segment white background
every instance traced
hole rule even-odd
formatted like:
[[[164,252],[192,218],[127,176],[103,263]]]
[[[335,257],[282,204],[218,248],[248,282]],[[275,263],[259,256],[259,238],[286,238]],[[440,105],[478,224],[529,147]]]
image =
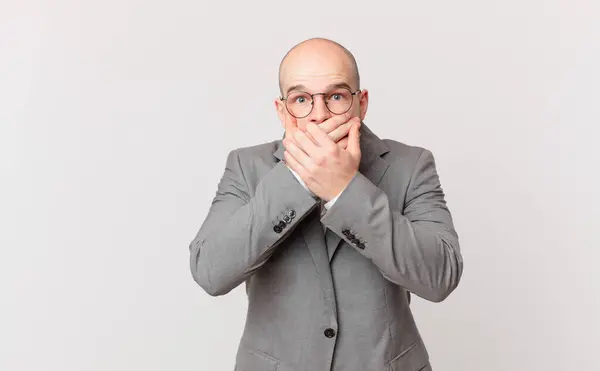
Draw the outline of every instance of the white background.
[[[599,196],[600,54],[599,2],[534,0],[361,3],[341,2],[204,3],[200,1],[37,1],[1,0],[0,5],[0,293],[0,370],[87,370],[231,370],[247,310],[243,285],[225,297],[211,298],[194,283],[188,267],[188,246],[204,219],[231,149],[279,139],[283,133],[272,103],[277,94],[277,68],[281,57],[295,43],[316,35],[340,41],[354,53],[372,102],[365,122],[377,135],[432,149],[461,240],[466,269],[458,289],[442,304],[415,299],[413,308],[436,371],[600,370]]]

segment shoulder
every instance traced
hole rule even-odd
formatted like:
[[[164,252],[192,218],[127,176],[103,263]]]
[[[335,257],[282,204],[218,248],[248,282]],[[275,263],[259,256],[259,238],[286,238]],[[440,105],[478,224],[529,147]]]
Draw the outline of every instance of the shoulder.
[[[279,144],[282,140],[273,140],[275,141],[265,142],[248,146],[238,147],[230,150],[229,155],[231,157],[237,157],[241,163],[252,163],[257,161],[261,162],[271,162],[276,159],[274,156],[274,154],[278,148]]]
[[[251,187],[255,185],[276,165],[279,160],[274,154],[280,146],[281,140],[270,141],[248,146],[234,148],[229,151],[227,162],[227,167],[232,170],[241,174],[244,178],[247,184]]]
[[[414,167],[419,162],[426,161],[430,159],[433,160],[433,154],[429,149],[419,146],[406,143],[391,139],[381,139],[389,151],[382,156],[391,163],[395,163],[400,166],[404,165],[410,167]]]

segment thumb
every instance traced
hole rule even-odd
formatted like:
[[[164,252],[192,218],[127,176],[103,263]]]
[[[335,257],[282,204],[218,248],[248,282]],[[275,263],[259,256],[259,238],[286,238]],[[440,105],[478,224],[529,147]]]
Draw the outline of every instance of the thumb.
[[[360,151],[360,131],[359,131],[361,123],[360,122],[353,125],[349,133],[348,138],[348,142],[346,150],[351,153],[354,158],[360,157],[361,152]]]

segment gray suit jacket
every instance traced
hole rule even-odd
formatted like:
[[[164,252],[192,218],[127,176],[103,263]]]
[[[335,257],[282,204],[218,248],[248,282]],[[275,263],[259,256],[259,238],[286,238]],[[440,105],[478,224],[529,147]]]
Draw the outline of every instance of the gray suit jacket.
[[[440,302],[458,286],[463,268],[458,239],[444,196],[431,151],[390,140],[381,140],[363,123],[361,127],[361,160],[359,170],[332,207],[321,219],[318,208],[319,202],[306,191],[282,161],[284,149],[281,140],[229,151],[224,172],[207,216],[190,246],[190,267],[194,279],[210,296],[224,295],[245,281],[248,300],[247,319],[236,357],[236,371],[407,371],[430,370],[429,356],[409,308],[411,292],[429,301]],[[324,236],[321,222],[329,228]]]

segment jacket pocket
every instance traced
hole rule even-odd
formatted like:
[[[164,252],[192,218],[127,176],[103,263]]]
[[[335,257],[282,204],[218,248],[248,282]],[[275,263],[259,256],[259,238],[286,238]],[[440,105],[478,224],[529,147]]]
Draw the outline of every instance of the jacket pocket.
[[[422,340],[419,340],[404,350],[390,361],[385,368],[386,371],[414,371],[427,370],[427,366],[429,365],[429,357]]]
[[[235,371],[277,371],[279,362],[274,358],[256,351],[241,348],[238,353],[236,359]]]

